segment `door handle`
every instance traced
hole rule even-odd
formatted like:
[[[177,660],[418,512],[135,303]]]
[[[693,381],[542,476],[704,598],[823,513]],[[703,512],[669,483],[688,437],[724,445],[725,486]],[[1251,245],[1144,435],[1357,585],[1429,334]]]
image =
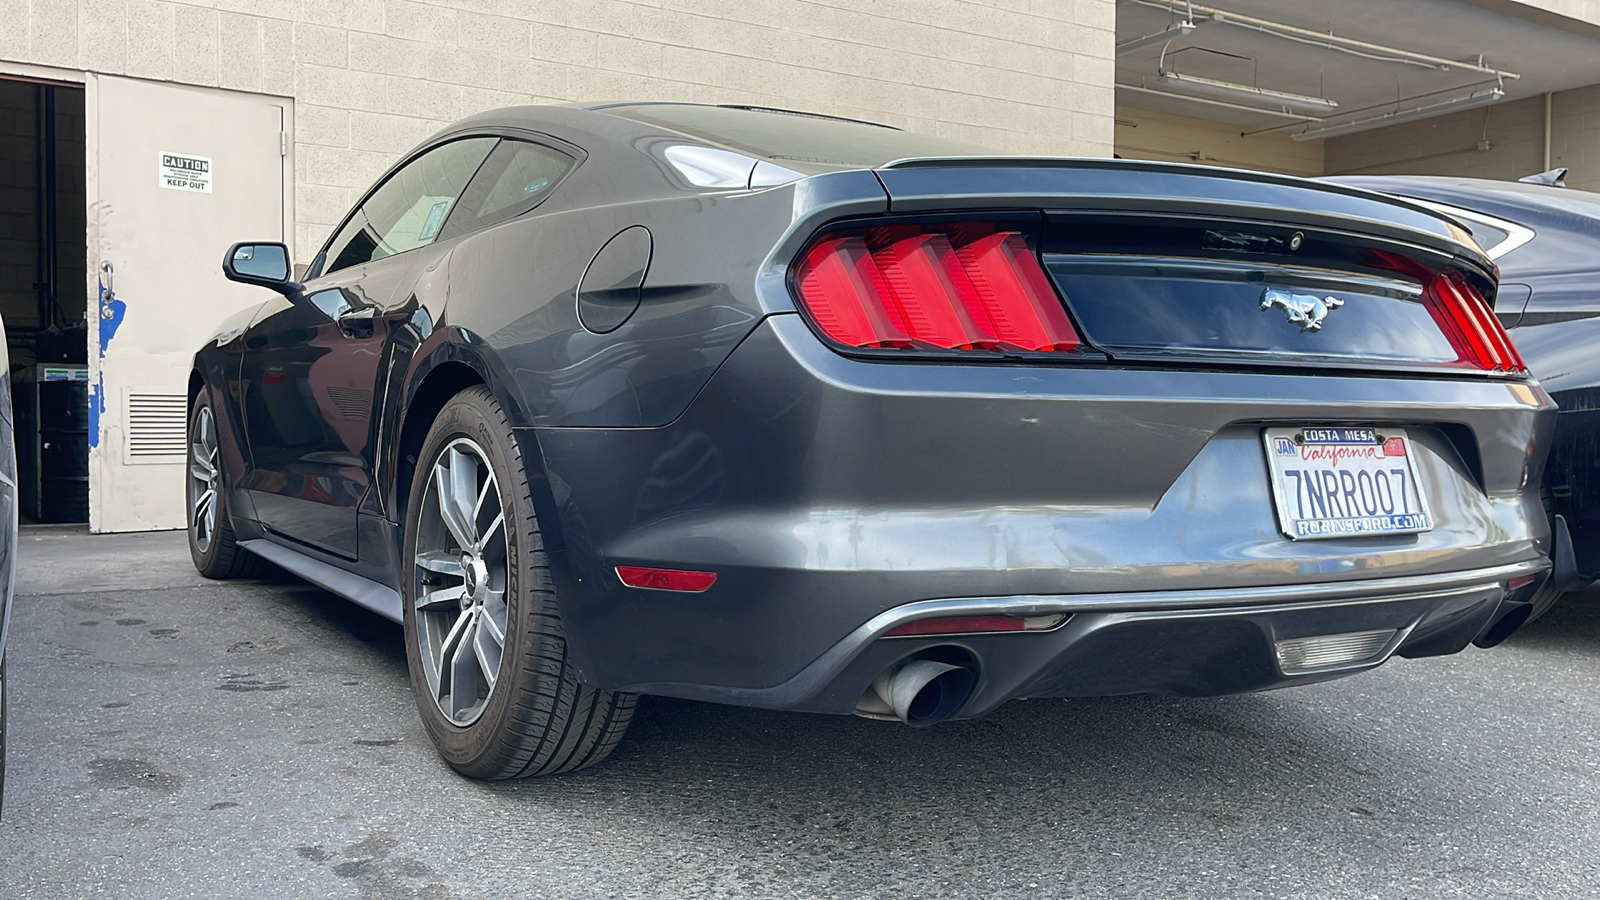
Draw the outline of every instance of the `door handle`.
[[[353,338],[367,338],[373,336],[375,321],[375,308],[370,306],[343,311],[334,318],[341,333]]]

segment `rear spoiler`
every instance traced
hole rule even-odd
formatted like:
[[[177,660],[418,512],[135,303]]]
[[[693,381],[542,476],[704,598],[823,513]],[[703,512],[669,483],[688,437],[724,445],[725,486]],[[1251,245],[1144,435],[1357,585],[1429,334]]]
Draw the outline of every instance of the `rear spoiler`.
[[[998,156],[909,158],[892,161],[875,170],[890,198],[890,209],[895,212],[1005,206],[1068,210],[1166,211],[1223,218],[1265,220],[1371,234],[1428,246],[1493,274],[1495,266],[1470,237],[1470,230],[1446,214],[1409,200],[1346,185],[1249,170],[1165,162],[1059,157]],[[950,169],[963,169],[960,178],[950,178]]]

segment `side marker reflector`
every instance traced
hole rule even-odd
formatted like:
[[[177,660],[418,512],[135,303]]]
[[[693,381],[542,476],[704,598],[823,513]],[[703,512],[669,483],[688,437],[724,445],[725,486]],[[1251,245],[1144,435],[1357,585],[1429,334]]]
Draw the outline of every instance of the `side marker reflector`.
[[[703,592],[715,583],[717,576],[714,572],[631,566],[615,566],[615,572],[624,585],[636,588],[686,592]]]

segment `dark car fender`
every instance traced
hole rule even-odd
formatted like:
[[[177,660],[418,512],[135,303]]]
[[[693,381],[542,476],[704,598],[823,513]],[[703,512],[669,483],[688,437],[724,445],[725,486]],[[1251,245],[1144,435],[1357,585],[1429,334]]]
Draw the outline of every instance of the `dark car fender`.
[[[242,412],[242,386],[240,376],[244,336],[249,326],[261,312],[264,302],[240,310],[223,320],[216,332],[195,355],[188,387],[188,408],[191,413],[203,390],[210,403],[218,429],[219,449],[222,454],[224,472],[228,477],[225,485],[227,508],[234,519],[255,519],[254,510],[245,493],[239,487],[248,469],[248,444]]]
[[[393,421],[398,422],[398,438],[386,442],[376,461],[375,483],[385,487],[380,509],[367,508],[366,512],[381,513],[397,526],[403,523],[409,485],[417,463],[416,454],[439,410],[454,395],[474,385],[485,385],[499,402],[513,429],[527,424],[530,415],[502,358],[479,336],[461,326],[434,327],[423,310],[406,327],[413,331],[414,343],[401,334],[393,342],[396,354],[409,357],[395,360],[392,368],[404,371],[399,390],[386,392],[397,407]],[[535,462],[542,468],[542,459]]]
[[[376,483],[387,486],[386,509],[402,546],[406,504],[422,443],[440,408],[460,391],[479,385],[486,387],[505,411],[519,449],[539,525],[541,540],[564,621],[576,621],[567,608],[581,587],[570,566],[560,512],[535,430],[526,426],[530,415],[502,359],[478,336],[460,327],[443,327],[429,333],[411,357],[400,395],[402,399],[399,439],[388,442],[381,463],[388,475]],[[569,651],[581,678],[591,670],[580,639],[569,640]],[[397,546],[395,558],[403,569],[396,574],[404,581],[404,560]]]

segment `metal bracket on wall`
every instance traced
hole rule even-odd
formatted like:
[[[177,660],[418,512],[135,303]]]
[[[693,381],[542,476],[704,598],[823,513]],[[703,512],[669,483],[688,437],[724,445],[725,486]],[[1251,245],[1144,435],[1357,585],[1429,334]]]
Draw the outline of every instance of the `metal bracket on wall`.
[[[100,314],[102,319],[111,319],[115,316],[111,304],[115,297],[113,286],[114,282],[114,268],[110,260],[103,260],[100,265],[101,281],[104,288],[100,300]]]

